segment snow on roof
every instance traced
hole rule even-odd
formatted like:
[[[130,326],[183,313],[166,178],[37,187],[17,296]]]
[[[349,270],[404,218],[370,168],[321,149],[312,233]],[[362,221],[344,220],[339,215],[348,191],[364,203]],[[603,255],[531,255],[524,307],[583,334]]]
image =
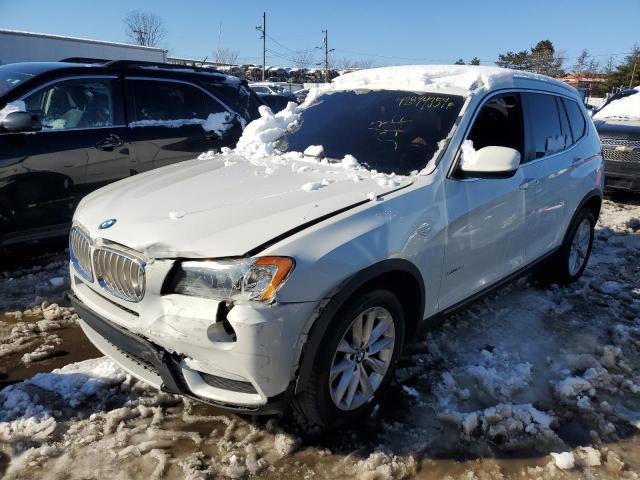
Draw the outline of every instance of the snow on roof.
[[[640,119],[640,86],[633,88],[638,92],[612,101],[593,116],[594,120],[616,119],[629,120],[635,120]]]
[[[392,85],[396,87],[448,89],[468,92],[513,86],[515,78],[522,78],[547,82],[565,89],[575,90],[562,82],[543,75],[497,67],[462,65],[410,65],[375,68],[347,73],[334,79],[333,84],[338,88],[350,88],[366,86],[377,86]]]

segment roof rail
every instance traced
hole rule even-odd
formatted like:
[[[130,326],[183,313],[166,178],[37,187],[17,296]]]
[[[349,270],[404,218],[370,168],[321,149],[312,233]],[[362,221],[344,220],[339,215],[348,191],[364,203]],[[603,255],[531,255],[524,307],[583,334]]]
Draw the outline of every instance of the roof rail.
[[[148,67],[152,67],[169,70],[190,70],[196,72],[201,72],[220,75],[224,78],[228,77],[225,73],[215,69],[192,66],[177,64],[131,60],[116,60],[112,61],[107,61],[105,64],[106,67],[115,68],[124,68],[139,67],[143,68]]]
[[[104,64],[112,61],[107,59],[102,59],[87,57],[69,57],[58,61],[60,62],[69,63],[73,63],[96,64]]]

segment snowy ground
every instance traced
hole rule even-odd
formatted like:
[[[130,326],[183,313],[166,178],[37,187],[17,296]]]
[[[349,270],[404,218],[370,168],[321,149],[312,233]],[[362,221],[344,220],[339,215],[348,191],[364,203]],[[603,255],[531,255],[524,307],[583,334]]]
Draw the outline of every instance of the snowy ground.
[[[303,433],[288,419],[240,417],[158,392],[135,381],[103,357],[70,363],[73,354],[87,359],[94,355],[78,331],[72,310],[42,302],[60,303],[68,281],[63,255],[47,257],[47,264],[0,275],[0,320],[0,385],[18,382],[0,389],[0,477],[8,478],[244,478],[423,478],[479,479],[526,478],[638,478],[640,473],[640,210],[640,201],[605,201],[592,260],[582,280],[568,288],[542,288],[525,279],[476,304],[432,330],[425,341],[409,345],[400,366],[390,396],[363,426],[322,435]]]

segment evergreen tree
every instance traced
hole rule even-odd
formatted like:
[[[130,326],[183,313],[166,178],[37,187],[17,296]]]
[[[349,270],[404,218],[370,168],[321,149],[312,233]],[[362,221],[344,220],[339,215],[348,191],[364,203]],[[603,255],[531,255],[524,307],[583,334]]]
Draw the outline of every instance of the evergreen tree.
[[[524,50],[519,52],[514,52],[510,51],[503,54],[499,54],[498,61],[494,62],[500,67],[509,68],[519,70],[530,70],[531,68],[530,59],[528,51]]]
[[[470,60],[469,65],[480,65],[480,60],[476,57],[475,56]]]
[[[465,65],[464,59],[460,58],[453,64],[458,65]]]
[[[633,87],[640,85],[640,47],[635,45],[630,54],[626,56],[624,62],[617,66],[610,74],[607,86],[608,91],[611,91]],[[634,72],[634,65],[635,67],[635,75]]]

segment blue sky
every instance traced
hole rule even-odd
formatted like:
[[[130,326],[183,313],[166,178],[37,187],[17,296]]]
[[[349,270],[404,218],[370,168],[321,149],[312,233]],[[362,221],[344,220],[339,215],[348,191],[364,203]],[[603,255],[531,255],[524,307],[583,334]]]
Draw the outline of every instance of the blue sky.
[[[404,1],[317,0],[297,1],[142,0],[134,2],[121,0],[96,1],[82,0],[0,0],[0,27],[114,41],[126,41],[122,19],[129,10],[136,9],[155,12],[164,20],[169,33],[163,45],[174,56],[202,59],[206,56],[213,57],[221,33],[221,46],[239,51],[242,63],[261,63],[261,42],[255,28],[261,21],[262,11],[266,11],[269,55],[266,63],[273,65],[289,65],[294,51],[310,49],[322,45],[322,29],[328,29],[330,46],[336,58],[369,59],[377,65],[419,63],[450,63],[461,57],[467,61],[474,56],[480,57],[483,64],[492,64],[500,51],[528,49],[539,40],[549,38],[567,57],[569,66],[584,47],[604,63],[610,54],[617,54],[618,61],[636,43],[640,43],[640,0],[564,0]]]

